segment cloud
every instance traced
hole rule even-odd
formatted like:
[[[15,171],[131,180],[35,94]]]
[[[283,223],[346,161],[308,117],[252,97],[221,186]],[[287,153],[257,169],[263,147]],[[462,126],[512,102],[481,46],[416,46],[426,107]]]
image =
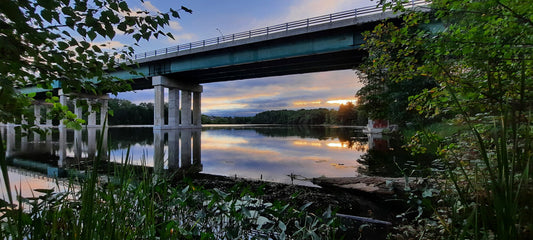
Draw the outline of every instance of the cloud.
[[[169,21],[169,27],[174,30],[178,31],[183,29],[183,28],[179,22],[175,21]]]
[[[174,37],[174,39],[170,38],[171,37],[167,38],[167,43],[172,44],[172,45],[185,43],[193,41],[195,38],[196,40],[196,35],[191,33],[178,34],[172,33]]]
[[[308,18],[317,16],[322,15],[330,14],[336,12],[343,11],[356,8],[368,6],[375,5],[375,3],[368,0],[337,0],[333,1],[315,0],[299,0],[293,5],[288,8],[287,19],[291,19],[295,20]]]
[[[330,0],[326,1],[322,0],[298,0],[292,1],[292,5],[288,6],[285,11],[271,18],[262,20],[257,19],[254,24],[260,26],[267,26],[279,24],[284,22],[288,22],[300,20],[343,11],[363,7],[376,5],[376,3],[369,0],[336,0],[334,1]]]
[[[144,1],[143,6],[144,4],[145,9],[151,12],[161,12],[160,10],[151,3],[151,1]]]
[[[336,71],[275,77],[227,82],[213,83],[204,85],[204,93],[202,99],[202,105],[204,112],[209,114],[234,115],[242,116],[247,115],[252,115],[262,111],[271,110],[313,108],[337,108],[339,104],[330,104],[326,101],[334,100],[355,99],[354,96],[357,89],[362,87],[352,69],[344,71]],[[242,104],[243,108],[234,108]]]
[[[114,48],[117,49],[127,46],[119,41],[104,41],[102,42],[93,42],[90,44],[95,45],[96,45],[102,49],[109,49],[109,50]]]

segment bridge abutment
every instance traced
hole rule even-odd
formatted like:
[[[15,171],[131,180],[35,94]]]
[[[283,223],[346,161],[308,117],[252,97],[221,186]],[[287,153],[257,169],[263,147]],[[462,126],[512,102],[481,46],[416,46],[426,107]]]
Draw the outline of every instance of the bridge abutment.
[[[204,88],[200,85],[192,85],[180,83],[179,81],[163,76],[156,76],[152,77],[155,98],[154,103],[154,129],[166,129],[189,128],[201,128],[201,94]],[[167,124],[165,124],[165,88],[168,88],[168,119]],[[180,94],[181,96],[181,110],[180,107]]]

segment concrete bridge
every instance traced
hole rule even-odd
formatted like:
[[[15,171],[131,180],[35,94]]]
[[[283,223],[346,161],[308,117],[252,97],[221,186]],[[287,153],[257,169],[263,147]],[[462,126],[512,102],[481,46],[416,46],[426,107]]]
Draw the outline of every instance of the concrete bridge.
[[[175,46],[135,55],[132,59],[124,59],[138,74],[132,74],[130,70],[111,72],[110,75],[123,79],[131,79],[133,90],[155,88],[154,113],[154,129],[195,128],[201,127],[201,95],[203,88],[201,84],[206,83],[274,76],[335,70],[352,69],[359,65],[367,53],[359,48],[363,42],[362,32],[372,29],[377,24],[384,20],[399,21],[398,15],[391,12],[384,12],[379,8],[371,6],[267,27]],[[164,109],[164,99],[166,87],[168,92],[168,124],[165,124]],[[101,120],[107,113],[106,96],[99,100],[102,101]],[[96,116],[91,110],[87,126],[96,126]],[[416,8],[428,4],[422,0],[413,0],[410,6]],[[61,102],[65,104],[68,98],[59,91]],[[22,92],[34,92],[42,90],[32,88],[22,89]],[[81,114],[81,110],[75,109],[76,114]]]

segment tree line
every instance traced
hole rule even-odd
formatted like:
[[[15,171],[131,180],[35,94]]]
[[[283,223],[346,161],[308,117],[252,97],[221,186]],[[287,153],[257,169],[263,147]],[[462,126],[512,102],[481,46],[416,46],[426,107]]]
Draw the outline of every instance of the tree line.
[[[202,123],[207,124],[278,124],[301,125],[315,125],[320,124],[343,125],[366,125],[368,117],[366,111],[349,102],[339,106],[338,110],[322,108],[314,109],[286,110],[274,110],[262,112],[250,117],[226,117],[202,115]],[[149,125],[153,124],[153,113],[154,105],[151,103],[145,103],[135,104],[128,100],[116,99],[109,99],[109,107],[112,111],[109,117],[109,125]],[[165,117],[168,113],[168,105],[165,103]]]

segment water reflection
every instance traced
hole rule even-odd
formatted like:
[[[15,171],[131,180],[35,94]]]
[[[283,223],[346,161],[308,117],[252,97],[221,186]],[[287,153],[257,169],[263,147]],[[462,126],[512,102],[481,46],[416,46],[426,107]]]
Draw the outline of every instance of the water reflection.
[[[78,131],[64,128],[56,128],[44,137],[31,133],[24,135],[19,129],[12,126],[0,127],[8,145],[8,156],[12,164],[21,164],[22,159],[46,165],[40,167],[40,172],[61,175],[63,169],[81,169],[97,156],[102,155],[113,164],[124,163],[129,148],[128,160],[131,164],[151,169],[154,173],[173,172],[192,172],[257,179],[287,183],[291,183],[296,175],[300,179],[323,176],[332,177],[354,177],[362,166],[358,161],[368,150],[367,137],[351,128],[266,126],[236,125],[232,126],[208,126],[200,130],[183,129],[177,130],[154,130],[150,127],[112,127],[103,131],[98,128],[86,128]],[[294,182],[298,184],[311,185],[307,181]],[[103,139],[102,147],[98,148],[98,139]]]

